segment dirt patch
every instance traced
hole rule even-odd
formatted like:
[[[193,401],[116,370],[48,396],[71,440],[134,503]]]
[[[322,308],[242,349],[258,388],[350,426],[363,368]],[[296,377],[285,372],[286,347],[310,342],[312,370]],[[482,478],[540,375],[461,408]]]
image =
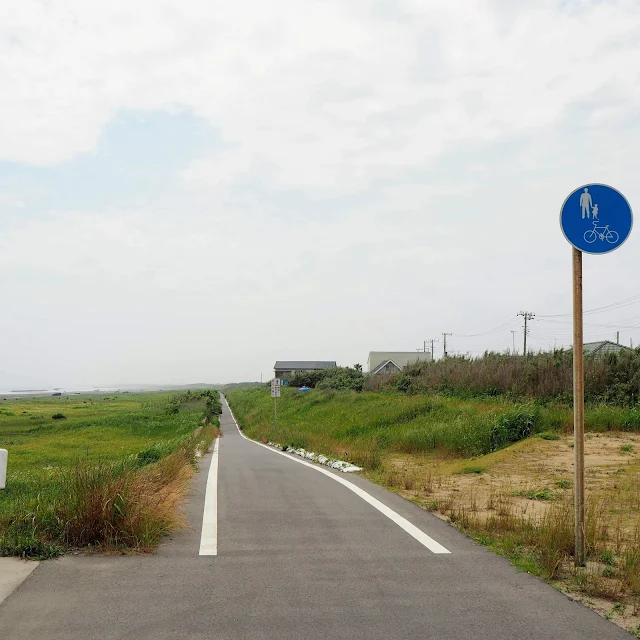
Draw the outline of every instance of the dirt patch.
[[[488,518],[508,498],[510,509],[515,513],[534,517],[542,515],[553,502],[572,496],[573,486],[574,458],[573,437],[559,436],[559,440],[530,439],[498,452],[472,460],[441,460],[433,457],[397,456],[387,461],[385,472],[391,484],[412,499],[417,498],[437,512],[439,505],[454,502],[469,508],[481,518]],[[589,434],[585,442],[585,488],[588,496],[597,498],[606,496],[612,517],[623,521],[626,526],[638,525],[640,516],[640,434]]]
[[[512,559],[521,569],[528,570],[525,561],[532,560],[531,572],[535,570],[573,598],[586,604],[620,626],[640,636],[640,434],[587,434],[585,442],[585,483],[587,506],[587,544],[590,561],[585,569],[575,569],[570,560],[573,542],[573,484],[574,460],[573,437],[551,434],[552,439],[532,438],[495,453],[469,460],[454,460],[428,456],[397,455],[385,460],[381,471],[371,476],[450,522]]]

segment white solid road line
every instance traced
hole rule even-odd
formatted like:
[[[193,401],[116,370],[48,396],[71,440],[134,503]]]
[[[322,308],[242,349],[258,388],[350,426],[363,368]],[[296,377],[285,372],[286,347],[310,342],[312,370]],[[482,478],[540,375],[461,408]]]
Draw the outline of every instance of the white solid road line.
[[[294,457],[276,449],[250,439],[241,430],[225,397],[224,399],[231,415],[241,436],[247,440],[272,452],[284,456],[288,459],[308,467],[331,478],[346,487],[390,519],[427,548],[435,554],[448,554],[451,552],[406,519],[356,485],[318,466]]]
[[[207,481],[202,525],[201,540],[199,554],[201,556],[217,556],[217,489],[218,467],[218,453],[220,438],[216,438],[212,455]]]

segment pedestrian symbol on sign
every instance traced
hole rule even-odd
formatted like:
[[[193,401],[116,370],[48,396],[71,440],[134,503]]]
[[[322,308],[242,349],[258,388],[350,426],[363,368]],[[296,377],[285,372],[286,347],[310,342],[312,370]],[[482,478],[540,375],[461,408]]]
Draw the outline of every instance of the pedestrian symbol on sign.
[[[584,188],[584,192],[580,198],[580,206],[582,210],[582,218],[590,218],[590,208],[592,205],[592,200],[591,196],[588,191],[588,188]]]

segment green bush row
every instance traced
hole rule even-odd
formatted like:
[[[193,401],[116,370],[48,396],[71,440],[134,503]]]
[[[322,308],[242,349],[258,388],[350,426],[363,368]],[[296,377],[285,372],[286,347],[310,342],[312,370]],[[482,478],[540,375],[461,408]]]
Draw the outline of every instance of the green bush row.
[[[304,372],[306,371],[295,372],[287,381],[289,385],[296,387],[306,386],[310,388],[362,391],[365,379],[360,366],[352,367],[335,367],[322,370]]]
[[[487,352],[481,357],[473,358],[462,356],[451,357],[435,362],[420,362],[397,374],[368,377],[364,385],[366,391],[395,391],[407,394],[418,393],[434,393],[461,398],[501,396],[516,400],[530,400],[566,402],[572,402],[573,357],[571,351],[555,350],[531,355],[526,357]],[[609,404],[619,406],[634,406],[640,402],[640,349],[627,349],[618,353],[609,353],[600,357],[589,356],[585,357],[585,397],[588,402]]]

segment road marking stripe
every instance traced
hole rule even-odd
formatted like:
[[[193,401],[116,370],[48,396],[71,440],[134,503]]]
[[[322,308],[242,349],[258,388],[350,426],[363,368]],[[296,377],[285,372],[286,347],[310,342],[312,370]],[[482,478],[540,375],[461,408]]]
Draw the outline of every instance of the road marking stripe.
[[[220,438],[216,438],[213,451],[207,480],[202,527],[199,555],[216,556],[218,540],[217,535],[217,488],[218,466],[218,453]]]
[[[331,478],[346,487],[390,519],[419,542],[435,554],[450,554],[450,551],[422,531],[406,519],[356,485],[320,467],[300,459],[296,458],[276,449],[250,439],[241,430],[225,397],[224,399],[232,418],[241,436],[247,440],[272,452],[284,456],[288,459],[311,468]]]

